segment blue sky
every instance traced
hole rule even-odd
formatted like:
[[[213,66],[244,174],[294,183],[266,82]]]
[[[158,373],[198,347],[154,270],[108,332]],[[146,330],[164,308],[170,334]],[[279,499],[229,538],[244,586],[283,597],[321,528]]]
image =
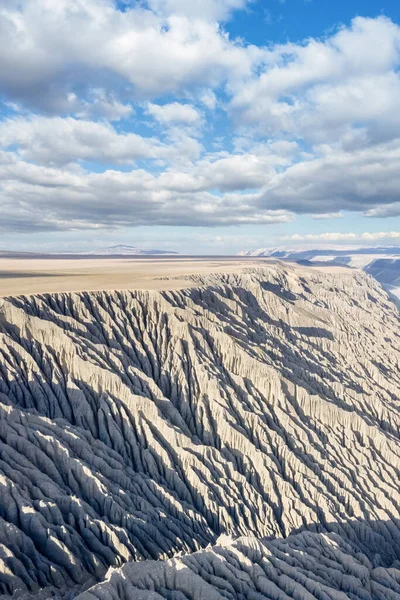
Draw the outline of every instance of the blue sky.
[[[157,0],[118,2],[107,0],[22,0],[17,3],[0,0],[0,232],[3,249],[53,251],[87,250],[121,243],[191,253],[223,254],[269,246],[344,244],[392,245],[400,243],[400,77],[400,3],[393,1],[270,0]]]
[[[335,31],[339,25],[348,26],[355,16],[374,17],[384,15],[396,22],[400,21],[400,4],[395,0],[338,0],[334,2],[327,0],[272,0],[267,2],[257,2],[249,5],[248,10],[236,12],[226,28],[234,36],[243,36],[252,43],[259,45],[263,45],[267,43],[280,43],[300,41],[310,37],[319,37],[327,35],[331,31]]]

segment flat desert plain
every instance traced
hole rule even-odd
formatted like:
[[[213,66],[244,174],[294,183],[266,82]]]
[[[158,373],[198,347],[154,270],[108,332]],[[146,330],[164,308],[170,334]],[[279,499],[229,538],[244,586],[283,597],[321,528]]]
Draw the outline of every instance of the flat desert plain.
[[[225,273],[239,271],[244,267],[261,266],[271,261],[265,259],[228,257],[199,257],[129,258],[22,258],[0,258],[0,297],[42,293],[82,291],[130,289],[155,289],[159,290],[194,286],[193,282],[186,281],[185,277],[192,274]]]

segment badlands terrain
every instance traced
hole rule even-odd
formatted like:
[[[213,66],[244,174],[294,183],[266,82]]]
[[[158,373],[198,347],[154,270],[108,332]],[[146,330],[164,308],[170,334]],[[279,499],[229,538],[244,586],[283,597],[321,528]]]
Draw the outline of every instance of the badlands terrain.
[[[400,600],[400,370],[400,313],[389,296],[369,274],[342,267],[308,267],[258,259],[222,261],[82,259],[74,269],[70,260],[22,261],[1,259],[0,340],[0,598],[99,600],[220,600],[224,599],[273,600]]]
[[[317,264],[341,265],[364,270],[375,278],[394,299],[400,307],[400,246],[378,247],[337,247],[311,248],[307,249],[299,248],[262,248],[257,250],[240,252],[237,256],[278,258],[282,260],[291,262],[308,263],[313,266]]]

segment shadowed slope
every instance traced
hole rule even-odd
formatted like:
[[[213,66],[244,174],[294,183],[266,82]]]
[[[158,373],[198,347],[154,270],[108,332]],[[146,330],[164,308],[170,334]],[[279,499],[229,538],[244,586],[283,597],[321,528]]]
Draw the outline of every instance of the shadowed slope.
[[[47,585],[62,589],[103,577],[108,567],[143,559],[164,559],[213,545],[221,534],[280,538],[317,523],[320,531],[329,530],[328,524],[357,520],[390,522],[400,518],[398,480],[400,462],[398,406],[400,341],[399,314],[377,283],[360,273],[325,274],[277,265],[239,275],[195,277],[198,288],[166,292],[99,292],[10,298],[1,301],[0,370],[0,527],[0,593],[6,595],[18,590],[32,593]],[[349,532],[343,531],[342,544],[350,542]]]
[[[304,532],[281,539],[259,541],[255,538],[239,538],[236,542],[221,539],[216,546],[191,555],[177,558],[164,562],[131,563],[118,570],[111,570],[104,581],[78,596],[78,600],[127,600],[132,598],[144,600],[179,600],[183,598],[217,600],[242,598],[256,600],[288,600],[292,598],[308,600],[376,600],[400,600],[400,574],[399,549],[396,559],[384,567],[381,552],[384,558],[390,542],[398,546],[399,539],[390,535],[393,523],[373,523],[374,530],[362,523],[352,522],[345,529],[357,543],[344,541],[343,528],[339,527],[340,534],[334,532],[322,534]],[[359,550],[366,541],[371,546],[366,555]]]

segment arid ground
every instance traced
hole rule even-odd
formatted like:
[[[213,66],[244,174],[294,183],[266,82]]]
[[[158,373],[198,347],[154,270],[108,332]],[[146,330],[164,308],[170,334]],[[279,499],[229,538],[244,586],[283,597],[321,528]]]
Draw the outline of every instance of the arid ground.
[[[272,259],[228,257],[113,258],[0,258],[0,297],[44,293],[80,291],[136,289],[160,290],[167,289],[176,289],[193,286],[193,282],[185,279],[188,275],[198,274],[205,275],[209,273],[233,273],[247,267],[262,266],[272,262]],[[326,271],[336,267],[321,267]]]

